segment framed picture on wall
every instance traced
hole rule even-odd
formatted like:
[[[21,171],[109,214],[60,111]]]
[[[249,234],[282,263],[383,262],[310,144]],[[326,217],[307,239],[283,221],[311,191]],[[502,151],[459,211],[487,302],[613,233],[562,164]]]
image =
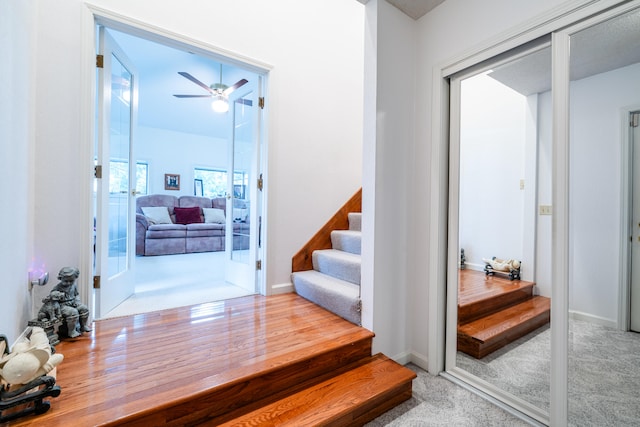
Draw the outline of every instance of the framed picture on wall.
[[[178,174],[165,174],[165,190],[180,190],[180,175]]]
[[[194,195],[197,196],[203,196],[203,183],[202,179],[194,179]]]

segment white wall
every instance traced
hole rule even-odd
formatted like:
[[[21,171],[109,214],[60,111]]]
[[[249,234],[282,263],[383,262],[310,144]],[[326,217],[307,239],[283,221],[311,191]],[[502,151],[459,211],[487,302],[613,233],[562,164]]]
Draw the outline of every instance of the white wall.
[[[589,315],[616,324],[618,316],[620,241],[621,198],[622,118],[624,107],[632,108],[640,106],[640,63],[573,82],[571,86],[570,123],[570,280],[570,310]]]
[[[640,63],[573,82],[570,87],[570,249],[569,308],[584,318],[613,326],[617,324],[620,275],[621,219],[622,151],[622,117],[624,109],[640,106],[640,83],[637,78],[640,71]],[[539,172],[538,191],[539,204],[551,205],[551,186],[552,118],[551,93],[547,92],[539,95]],[[536,279],[539,288],[551,289],[551,216],[538,216],[537,264]]]
[[[484,266],[483,259],[489,259],[494,256],[504,259],[514,259],[523,261],[524,199],[524,189],[520,189],[520,180],[524,180],[527,98],[483,73],[461,81],[460,189],[459,236],[460,247],[465,249],[466,260],[470,267],[481,270]],[[524,264],[523,272],[531,269],[531,265]]]
[[[22,1],[0,0],[0,50],[4,58],[0,61],[0,80],[3,86],[0,101],[0,169],[4,178],[0,190],[3,209],[0,209],[0,270],[2,274],[2,295],[0,299],[0,334],[7,335],[10,345],[24,329],[31,316],[32,301],[28,291],[28,270],[37,270],[42,260],[40,252],[32,251],[33,189],[34,116],[32,103],[35,95],[35,88],[32,84],[34,69],[29,60],[28,52],[34,51],[35,43],[32,32],[38,22],[34,13],[35,2],[31,0]]]
[[[167,194],[177,196],[194,195],[194,167],[227,170],[227,141],[222,139],[207,137],[199,135],[183,133],[162,129],[140,126],[137,130],[137,141],[135,155],[139,161],[148,162],[148,194]],[[167,173],[180,175],[181,182],[179,191],[164,189],[164,177]]]
[[[414,136],[415,53],[415,22],[384,0],[370,0],[366,6],[368,19],[366,53],[367,57],[367,95],[365,127],[363,186],[363,262],[362,271],[363,325],[375,332],[374,352],[381,351],[398,361],[408,361],[410,329],[408,317],[409,282],[407,278],[408,241],[411,230],[407,228],[410,200],[417,196],[410,191],[412,177],[410,172],[411,142]]]
[[[193,1],[186,7],[183,3],[166,0],[95,0],[93,4],[117,13],[271,65],[267,98],[268,162],[267,179],[268,217],[267,238],[268,253],[266,282],[268,287],[290,283],[291,257],[361,185],[362,163],[362,126],[364,6],[355,1],[331,0],[321,2],[276,0],[267,2],[255,0]],[[90,198],[89,187],[85,185],[90,169],[80,147],[91,142],[82,140],[82,104],[78,102],[91,88],[81,86],[83,65],[82,47],[91,33],[91,28],[83,27],[83,15],[87,11],[82,0],[66,0],[55,2],[38,2],[37,51],[25,51],[37,73],[34,83],[38,91],[35,106],[38,119],[35,187],[36,213],[34,246],[51,269],[56,271],[64,265],[77,265],[91,246],[79,239],[81,224],[87,224],[81,201]]]

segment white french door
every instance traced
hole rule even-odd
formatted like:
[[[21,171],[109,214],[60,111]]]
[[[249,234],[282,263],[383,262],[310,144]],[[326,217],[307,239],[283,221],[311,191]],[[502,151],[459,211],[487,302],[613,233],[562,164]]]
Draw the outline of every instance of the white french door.
[[[229,107],[230,121],[228,153],[228,175],[225,256],[226,260],[225,281],[252,292],[256,292],[256,284],[259,224],[258,212],[261,199],[257,185],[259,174],[260,144],[260,116],[261,108],[258,104],[260,81],[250,81],[229,95]]]
[[[133,236],[135,232],[135,163],[133,155],[133,137],[135,128],[137,107],[137,78],[134,66],[113,39],[106,28],[99,26],[99,53],[103,59],[103,67],[98,69],[98,85],[97,90],[98,102],[97,163],[102,169],[102,179],[97,179],[96,234],[96,275],[100,277],[100,287],[95,290],[95,300],[96,317],[102,317],[120,303],[134,293],[135,287],[133,270],[135,251]]]

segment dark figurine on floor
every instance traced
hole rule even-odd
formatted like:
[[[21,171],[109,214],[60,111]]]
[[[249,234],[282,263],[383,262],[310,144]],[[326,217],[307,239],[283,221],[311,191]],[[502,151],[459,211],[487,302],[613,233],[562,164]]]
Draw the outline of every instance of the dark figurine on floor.
[[[59,301],[63,320],[63,324],[60,327],[58,331],[72,338],[80,336],[82,332],[90,332],[91,330],[88,325],[89,311],[87,307],[80,300],[77,288],[76,281],[79,276],[79,269],[71,267],[64,267],[59,271],[58,278],[60,281],[53,289],[52,293],[56,291],[63,293],[64,297]]]

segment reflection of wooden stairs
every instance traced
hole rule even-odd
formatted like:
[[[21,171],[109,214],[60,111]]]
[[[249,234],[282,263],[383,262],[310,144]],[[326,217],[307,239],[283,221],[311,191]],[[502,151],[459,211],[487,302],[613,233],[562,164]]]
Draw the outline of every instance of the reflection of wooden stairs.
[[[534,283],[497,276],[485,276],[484,272],[469,270],[460,270],[459,279],[458,312],[458,327],[457,340],[458,350],[479,359],[550,322],[550,298],[533,295]]]

